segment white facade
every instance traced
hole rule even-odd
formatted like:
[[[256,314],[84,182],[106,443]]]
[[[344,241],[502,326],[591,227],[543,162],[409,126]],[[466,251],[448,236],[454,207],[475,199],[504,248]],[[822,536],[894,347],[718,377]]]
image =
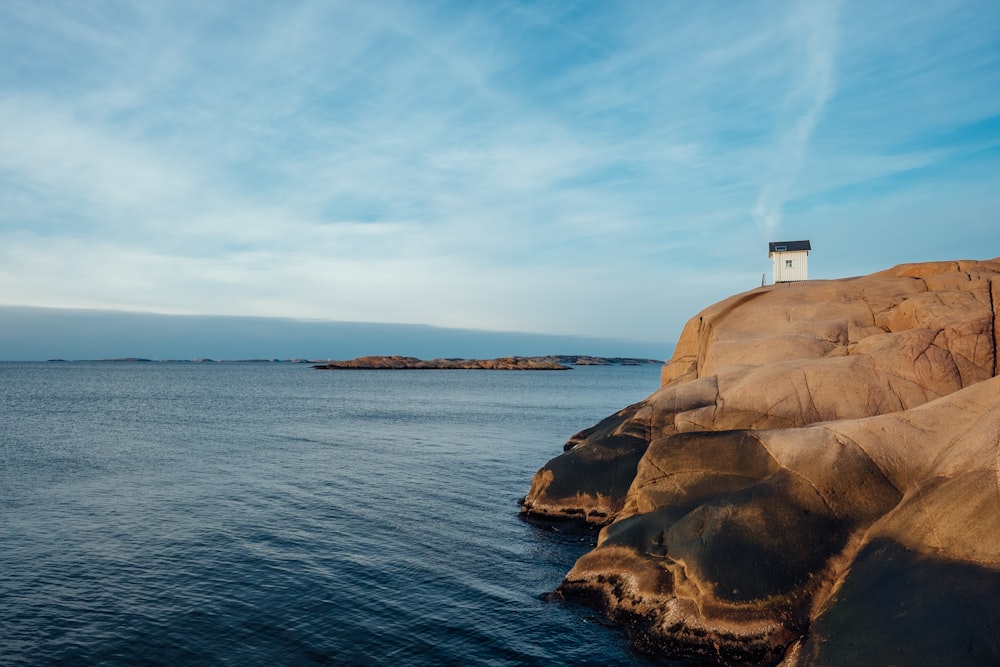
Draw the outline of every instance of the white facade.
[[[774,242],[769,244],[769,255],[773,263],[773,275],[774,283],[801,281],[808,280],[808,256],[811,249],[810,241],[794,241],[790,242]]]

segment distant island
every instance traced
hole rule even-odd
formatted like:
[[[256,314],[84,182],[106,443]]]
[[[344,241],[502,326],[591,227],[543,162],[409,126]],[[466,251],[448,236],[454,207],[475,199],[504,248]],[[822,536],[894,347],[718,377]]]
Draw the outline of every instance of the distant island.
[[[622,357],[605,357],[582,355],[512,356],[490,359],[438,358],[427,360],[401,355],[364,356],[349,360],[321,360],[297,358],[287,359],[268,358],[252,359],[215,359],[207,358],[185,359],[157,359],[134,357],[70,360],[59,358],[48,359],[47,363],[137,363],[144,364],[177,363],[214,364],[274,363],[309,364],[319,370],[403,370],[426,369],[533,370],[570,370],[572,366],[604,366],[613,365],[628,366],[663,365],[664,361],[657,359]]]
[[[569,355],[556,355],[529,357],[513,356],[490,359],[443,358],[424,360],[414,357],[393,355],[391,356],[366,356],[340,361],[336,360],[314,365],[313,368],[321,370],[571,370],[571,366],[622,365],[636,366],[643,365],[661,365],[663,361],[650,359]]]

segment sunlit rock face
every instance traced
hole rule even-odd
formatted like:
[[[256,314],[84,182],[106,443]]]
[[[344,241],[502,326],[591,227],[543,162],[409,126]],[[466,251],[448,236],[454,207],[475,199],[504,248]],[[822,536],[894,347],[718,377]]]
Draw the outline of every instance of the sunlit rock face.
[[[558,590],[565,596],[591,601],[631,628],[638,643],[646,649],[710,664],[771,665],[1000,664],[1000,382],[996,377],[1000,260],[908,265],[860,278],[775,285],[738,295],[706,309],[687,324],[657,393],[571,438],[566,451],[539,470],[521,508],[528,517],[576,519],[603,526],[597,547],[578,561]]]

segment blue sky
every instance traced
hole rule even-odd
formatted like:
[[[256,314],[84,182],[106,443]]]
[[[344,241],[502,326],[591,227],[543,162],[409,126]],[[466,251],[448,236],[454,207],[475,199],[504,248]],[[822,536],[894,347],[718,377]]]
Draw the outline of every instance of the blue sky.
[[[866,273],[909,261],[1000,256],[1000,2],[862,2],[484,2],[335,2],[75,2],[2,0],[0,9],[0,305],[414,324],[649,341],[675,341],[685,320],[714,301],[761,284],[768,240],[812,240],[811,278],[833,278]]]

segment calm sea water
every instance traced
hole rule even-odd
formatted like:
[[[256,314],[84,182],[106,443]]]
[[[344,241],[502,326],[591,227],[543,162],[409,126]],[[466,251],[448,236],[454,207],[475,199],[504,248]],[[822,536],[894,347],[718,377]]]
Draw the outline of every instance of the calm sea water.
[[[658,367],[582,367],[566,372],[435,371],[316,371],[302,364],[1,363],[0,368],[0,665],[646,665],[647,660],[631,651],[624,636],[586,610],[543,600],[594,538],[546,530],[519,520],[516,499],[527,491],[532,474],[573,434],[657,388]]]

